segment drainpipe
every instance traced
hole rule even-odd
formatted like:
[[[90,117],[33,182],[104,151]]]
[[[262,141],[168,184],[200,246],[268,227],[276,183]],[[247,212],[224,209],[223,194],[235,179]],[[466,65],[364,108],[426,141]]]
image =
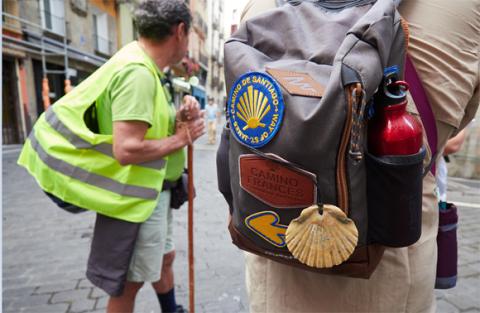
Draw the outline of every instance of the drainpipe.
[[[43,80],[42,81],[42,98],[45,112],[47,110],[51,103],[50,104],[49,92],[50,92],[49,88],[49,84],[47,74],[46,62],[45,55],[45,49],[43,40],[43,36],[42,35],[41,45],[42,65]]]
[[[69,71],[68,50],[68,43],[67,38],[68,32],[67,11],[64,5],[65,12],[64,10],[64,34],[63,38],[64,58],[65,75],[64,86],[64,93],[66,94],[72,90],[71,81],[70,82]]]

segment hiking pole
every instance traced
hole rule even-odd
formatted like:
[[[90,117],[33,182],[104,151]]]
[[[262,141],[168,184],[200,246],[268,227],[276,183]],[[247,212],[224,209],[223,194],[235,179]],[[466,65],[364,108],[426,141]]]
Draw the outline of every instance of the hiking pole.
[[[188,155],[187,160],[188,166],[188,252],[189,274],[189,312],[194,313],[194,242],[193,231],[194,233],[193,224],[193,204],[194,196],[193,173],[193,145],[191,142],[188,146]]]

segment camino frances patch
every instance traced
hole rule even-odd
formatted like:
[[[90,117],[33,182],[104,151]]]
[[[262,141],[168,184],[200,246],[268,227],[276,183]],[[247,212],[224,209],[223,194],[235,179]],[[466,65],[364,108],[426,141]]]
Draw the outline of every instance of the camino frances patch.
[[[284,103],[281,91],[279,86],[273,78],[267,74],[258,72],[250,72],[243,75],[235,81],[231,89],[229,97],[229,119],[231,127],[236,138],[242,143],[254,148],[259,148],[267,144],[275,135],[279,129],[282,121],[284,110]]]

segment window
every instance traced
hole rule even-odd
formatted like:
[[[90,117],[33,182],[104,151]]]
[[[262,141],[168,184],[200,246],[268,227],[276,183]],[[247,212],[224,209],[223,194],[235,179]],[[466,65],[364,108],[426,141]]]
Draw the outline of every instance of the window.
[[[59,34],[63,36],[65,35],[65,9],[64,4],[66,3],[62,0],[40,0],[40,6],[42,22],[42,26],[55,33]]]
[[[94,29],[95,33],[94,35],[95,47],[97,51],[106,54],[111,54],[110,47],[110,43],[108,35],[108,17],[106,13],[100,14],[93,14],[94,24]]]

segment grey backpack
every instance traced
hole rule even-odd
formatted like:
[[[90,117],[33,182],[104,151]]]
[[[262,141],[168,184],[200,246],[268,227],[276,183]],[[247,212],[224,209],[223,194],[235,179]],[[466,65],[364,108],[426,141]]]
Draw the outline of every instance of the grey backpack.
[[[225,74],[228,97],[226,111],[227,119],[217,156],[217,168],[219,188],[228,203],[232,217],[229,229],[234,244],[242,249],[276,261],[317,272],[367,278],[371,275],[383,255],[385,246],[400,247],[411,245],[420,237],[421,227],[422,163],[425,153],[424,149],[415,155],[377,158],[366,151],[367,113],[373,107],[372,100],[382,81],[385,68],[396,65],[400,69],[399,78],[403,77],[406,47],[406,38],[399,15],[392,0],[372,1],[289,1],[275,9],[246,21],[225,44]],[[286,228],[306,208],[314,204],[337,206],[352,220],[358,231],[358,240],[354,252],[343,263],[327,268],[312,267],[298,261],[288,249],[285,239]]]

